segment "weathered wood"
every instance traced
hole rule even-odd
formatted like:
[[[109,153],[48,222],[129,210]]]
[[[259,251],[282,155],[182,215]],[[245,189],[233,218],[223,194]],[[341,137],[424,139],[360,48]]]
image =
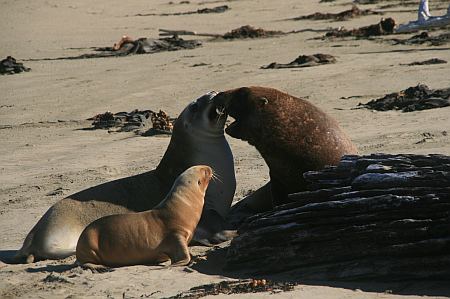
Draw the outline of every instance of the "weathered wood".
[[[214,37],[219,37],[223,36],[221,34],[209,33],[199,33],[194,31],[182,30],[175,30],[163,29],[159,29],[160,33],[159,34],[160,36],[164,36],[183,35],[199,36]]]
[[[242,270],[259,274],[290,271],[300,278],[312,279],[407,278],[450,278],[450,157],[441,155],[392,155],[376,154],[362,157],[354,156],[343,157],[339,165],[319,171],[309,172],[304,175],[313,190],[290,195],[291,203],[276,207],[272,211],[250,217],[239,230],[239,236],[232,241],[227,258],[227,268],[231,270]]]
[[[350,261],[313,265],[308,267],[296,268],[288,272],[291,277],[296,277],[299,279],[322,280],[385,280],[389,281],[402,280],[418,280],[429,279],[450,280],[450,255],[439,256],[406,258],[399,259],[394,257],[354,259]]]

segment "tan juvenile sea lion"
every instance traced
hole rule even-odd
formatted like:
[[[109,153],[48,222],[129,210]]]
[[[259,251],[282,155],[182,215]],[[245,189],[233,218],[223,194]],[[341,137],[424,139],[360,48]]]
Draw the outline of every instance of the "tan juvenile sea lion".
[[[194,165],[208,165],[213,168],[219,179],[210,184],[205,199],[205,203],[201,219],[196,231],[195,240],[204,241],[223,229],[224,221],[231,205],[236,185],[233,160],[232,154],[223,132],[226,115],[216,114],[216,107],[212,100],[216,93],[211,92],[190,103],[181,113],[175,123],[170,143],[160,163],[156,169],[145,173],[109,182],[81,191],[59,201],[53,205],[30,231],[16,257],[16,262],[32,262],[39,259],[55,259],[64,258],[75,253],[77,241],[84,228],[93,221],[104,216],[132,212],[139,212],[149,210],[156,206],[166,195],[178,175],[188,168]]]
[[[194,235],[194,231],[200,219],[204,202],[205,193],[213,173],[212,169],[207,165],[192,166],[182,173],[175,181],[170,191],[163,201],[150,211],[106,216],[96,220],[85,228],[78,241],[76,249],[77,262],[87,267],[95,269],[99,265],[112,267],[145,264],[156,264],[164,262],[170,259],[172,266],[180,266],[188,264],[190,260],[188,245]]]
[[[251,197],[240,205],[245,204],[253,210],[260,211],[271,209],[270,199],[275,206],[288,202],[288,194],[304,190],[306,186],[302,174],[307,171],[320,169],[327,165],[336,165],[344,154],[356,154],[357,150],[355,146],[341,129],[336,121],[320,109],[309,102],[272,88],[258,87],[243,87],[219,93],[214,100],[218,107],[222,107],[235,121],[225,129],[226,133],[235,138],[241,139],[256,147],[266,162],[270,170],[270,183],[255,192]]]

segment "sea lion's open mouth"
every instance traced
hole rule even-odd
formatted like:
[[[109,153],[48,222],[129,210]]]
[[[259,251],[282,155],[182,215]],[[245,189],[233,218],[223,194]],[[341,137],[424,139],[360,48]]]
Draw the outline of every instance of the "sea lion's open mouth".
[[[235,138],[240,138],[242,137],[240,133],[242,125],[241,116],[235,111],[224,109],[228,115],[233,119],[230,123],[226,124],[225,132],[229,135]]]
[[[223,92],[215,96],[213,100],[216,106],[215,114],[219,115],[224,115],[225,117],[229,116],[233,118],[233,122],[226,124],[225,132],[229,135],[236,138],[241,138],[241,129],[243,122],[243,117],[242,112],[239,105],[233,101],[233,98]]]
[[[235,119],[235,120],[227,125],[226,124],[225,132],[229,135],[236,138],[240,138],[239,137],[237,134],[238,131],[240,131],[240,125],[241,125],[239,121]]]

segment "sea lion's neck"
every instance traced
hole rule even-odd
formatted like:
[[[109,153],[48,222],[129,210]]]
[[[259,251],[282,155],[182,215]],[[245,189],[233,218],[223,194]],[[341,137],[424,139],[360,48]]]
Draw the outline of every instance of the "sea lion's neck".
[[[187,168],[185,164],[189,160],[187,156],[191,154],[191,146],[188,141],[183,139],[178,136],[173,135],[170,142],[168,147],[162,159],[159,164],[155,170],[156,176],[162,181],[169,182],[171,183]]]

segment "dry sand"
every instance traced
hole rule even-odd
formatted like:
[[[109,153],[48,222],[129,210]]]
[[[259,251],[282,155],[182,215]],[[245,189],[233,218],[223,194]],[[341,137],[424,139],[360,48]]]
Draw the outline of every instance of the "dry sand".
[[[0,6],[0,57],[13,56],[32,68],[32,72],[0,77],[0,253],[3,260],[20,247],[25,236],[50,205],[67,195],[100,183],[153,169],[161,158],[169,141],[169,137],[139,137],[131,133],[109,133],[104,130],[89,131],[79,130],[90,126],[89,117],[109,110],[114,112],[141,109],[164,110],[175,117],[188,102],[211,90],[222,90],[248,85],[270,86],[307,99],[321,107],[338,120],[364,154],[376,152],[397,153],[435,153],[450,154],[450,107],[410,113],[349,110],[359,103],[421,83],[437,88],[450,87],[450,64],[408,67],[398,65],[436,57],[450,61],[449,46],[394,46],[385,42],[351,39],[328,41],[313,39],[324,33],[307,32],[274,38],[210,42],[205,37],[203,46],[197,49],[136,56],[79,60],[25,61],[31,59],[78,55],[89,52],[89,47],[110,46],[124,34],[136,37],[158,37],[158,28],[195,30],[199,32],[224,33],[245,24],[273,30],[320,29],[345,25],[348,29],[378,22],[381,16],[367,16],[344,22],[314,21],[288,21],[284,19],[317,12],[337,12],[350,7],[350,1],[340,0],[333,3],[321,3],[317,1],[300,1],[242,0],[199,5],[199,0],[186,4],[169,4],[167,0],[96,1],[40,0],[30,1],[2,0]],[[61,261],[44,261],[27,265],[0,265],[0,298],[18,297],[29,298],[133,297],[156,298],[173,295],[198,285],[235,278],[221,271],[221,259],[211,259],[205,267],[156,270],[143,266],[121,268],[111,273],[97,274],[71,267],[72,259]],[[238,295],[234,297],[339,298],[412,298],[418,295],[450,295],[449,287],[438,282],[422,282],[341,284],[324,282],[297,286],[293,292]],[[228,137],[234,154],[238,184],[236,199],[264,184],[268,179],[268,170],[258,153],[247,143]],[[299,69],[264,70],[259,67],[275,61],[287,63],[302,54],[309,55],[317,53],[331,54],[337,57],[337,64]],[[139,13],[180,12],[228,4],[232,10],[221,14],[171,16],[125,17]],[[416,5],[396,8],[411,11],[386,14],[401,22],[416,19]],[[430,8],[435,15],[444,14],[447,3],[430,1]],[[194,247],[193,255],[204,255],[206,248]]]

